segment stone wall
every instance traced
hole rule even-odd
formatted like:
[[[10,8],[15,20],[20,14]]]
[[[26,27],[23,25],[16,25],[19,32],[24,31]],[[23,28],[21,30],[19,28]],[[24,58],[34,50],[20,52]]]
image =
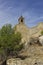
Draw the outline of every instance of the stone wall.
[[[38,25],[31,28],[29,28],[24,24],[17,24],[16,27],[16,32],[20,32],[22,36],[22,41],[25,42],[23,41],[28,42],[30,39],[30,37],[37,37],[41,35],[41,31],[43,30],[43,23],[39,23]]]

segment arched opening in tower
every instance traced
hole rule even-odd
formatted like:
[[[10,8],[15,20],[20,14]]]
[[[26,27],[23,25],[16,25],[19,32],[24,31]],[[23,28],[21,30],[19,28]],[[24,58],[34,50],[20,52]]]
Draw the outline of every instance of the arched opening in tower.
[[[21,19],[22,24],[23,23],[23,19]]]

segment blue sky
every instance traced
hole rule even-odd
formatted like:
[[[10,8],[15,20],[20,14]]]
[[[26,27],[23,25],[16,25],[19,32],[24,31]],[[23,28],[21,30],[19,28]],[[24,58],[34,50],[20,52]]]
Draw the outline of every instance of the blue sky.
[[[35,25],[39,22],[43,22],[43,0],[0,0],[0,27],[1,27],[5,24],[9,23],[13,25],[13,26],[18,23],[18,19],[22,14],[24,16],[26,25],[29,27],[30,25],[30,27]]]

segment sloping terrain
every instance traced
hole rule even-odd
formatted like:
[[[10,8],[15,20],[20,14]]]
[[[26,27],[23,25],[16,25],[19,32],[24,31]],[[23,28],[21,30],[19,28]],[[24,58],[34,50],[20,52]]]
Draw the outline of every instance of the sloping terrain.
[[[43,46],[32,46],[34,45],[30,46],[27,50],[24,51],[26,52],[23,52],[22,56],[23,54],[28,55],[26,56],[28,57],[23,60],[19,58],[11,58],[8,60],[7,61],[7,65],[43,65]]]
[[[36,43],[33,44],[28,46],[28,44],[24,47],[27,47],[22,51],[21,51],[19,55],[23,57],[24,56],[26,58],[22,59],[24,58],[18,58],[20,57],[16,58],[11,58],[7,60],[7,65],[43,65],[43,46],[39,45],[39,43],[35,44]],[[22,41],[24,41],[28,42],[32,36],[32,38],[36,38],[40,36],[41,34],[42,29],[43,31],[43,23],[39,23],[37,26],[30,28],[29,28],[24,24],[17,24],[16,27],[16,32],[20,32],[22,36]],[[34,41],[33,40],[33,42],[34,42]]]

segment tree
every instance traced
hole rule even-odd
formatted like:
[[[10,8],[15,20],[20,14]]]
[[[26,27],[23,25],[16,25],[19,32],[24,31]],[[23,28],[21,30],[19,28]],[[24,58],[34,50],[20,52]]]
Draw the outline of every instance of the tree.
[[[1,47],[5,50],[7,55],[8,55],[12,52],[18,53],[23,47],[23,44],[20,44],[21,40],[21,34],[19,32],[15,33],[15,32],[10,24],[6,24],[8,25],[5,25],[1,28],[0,33],[0,47]]]

